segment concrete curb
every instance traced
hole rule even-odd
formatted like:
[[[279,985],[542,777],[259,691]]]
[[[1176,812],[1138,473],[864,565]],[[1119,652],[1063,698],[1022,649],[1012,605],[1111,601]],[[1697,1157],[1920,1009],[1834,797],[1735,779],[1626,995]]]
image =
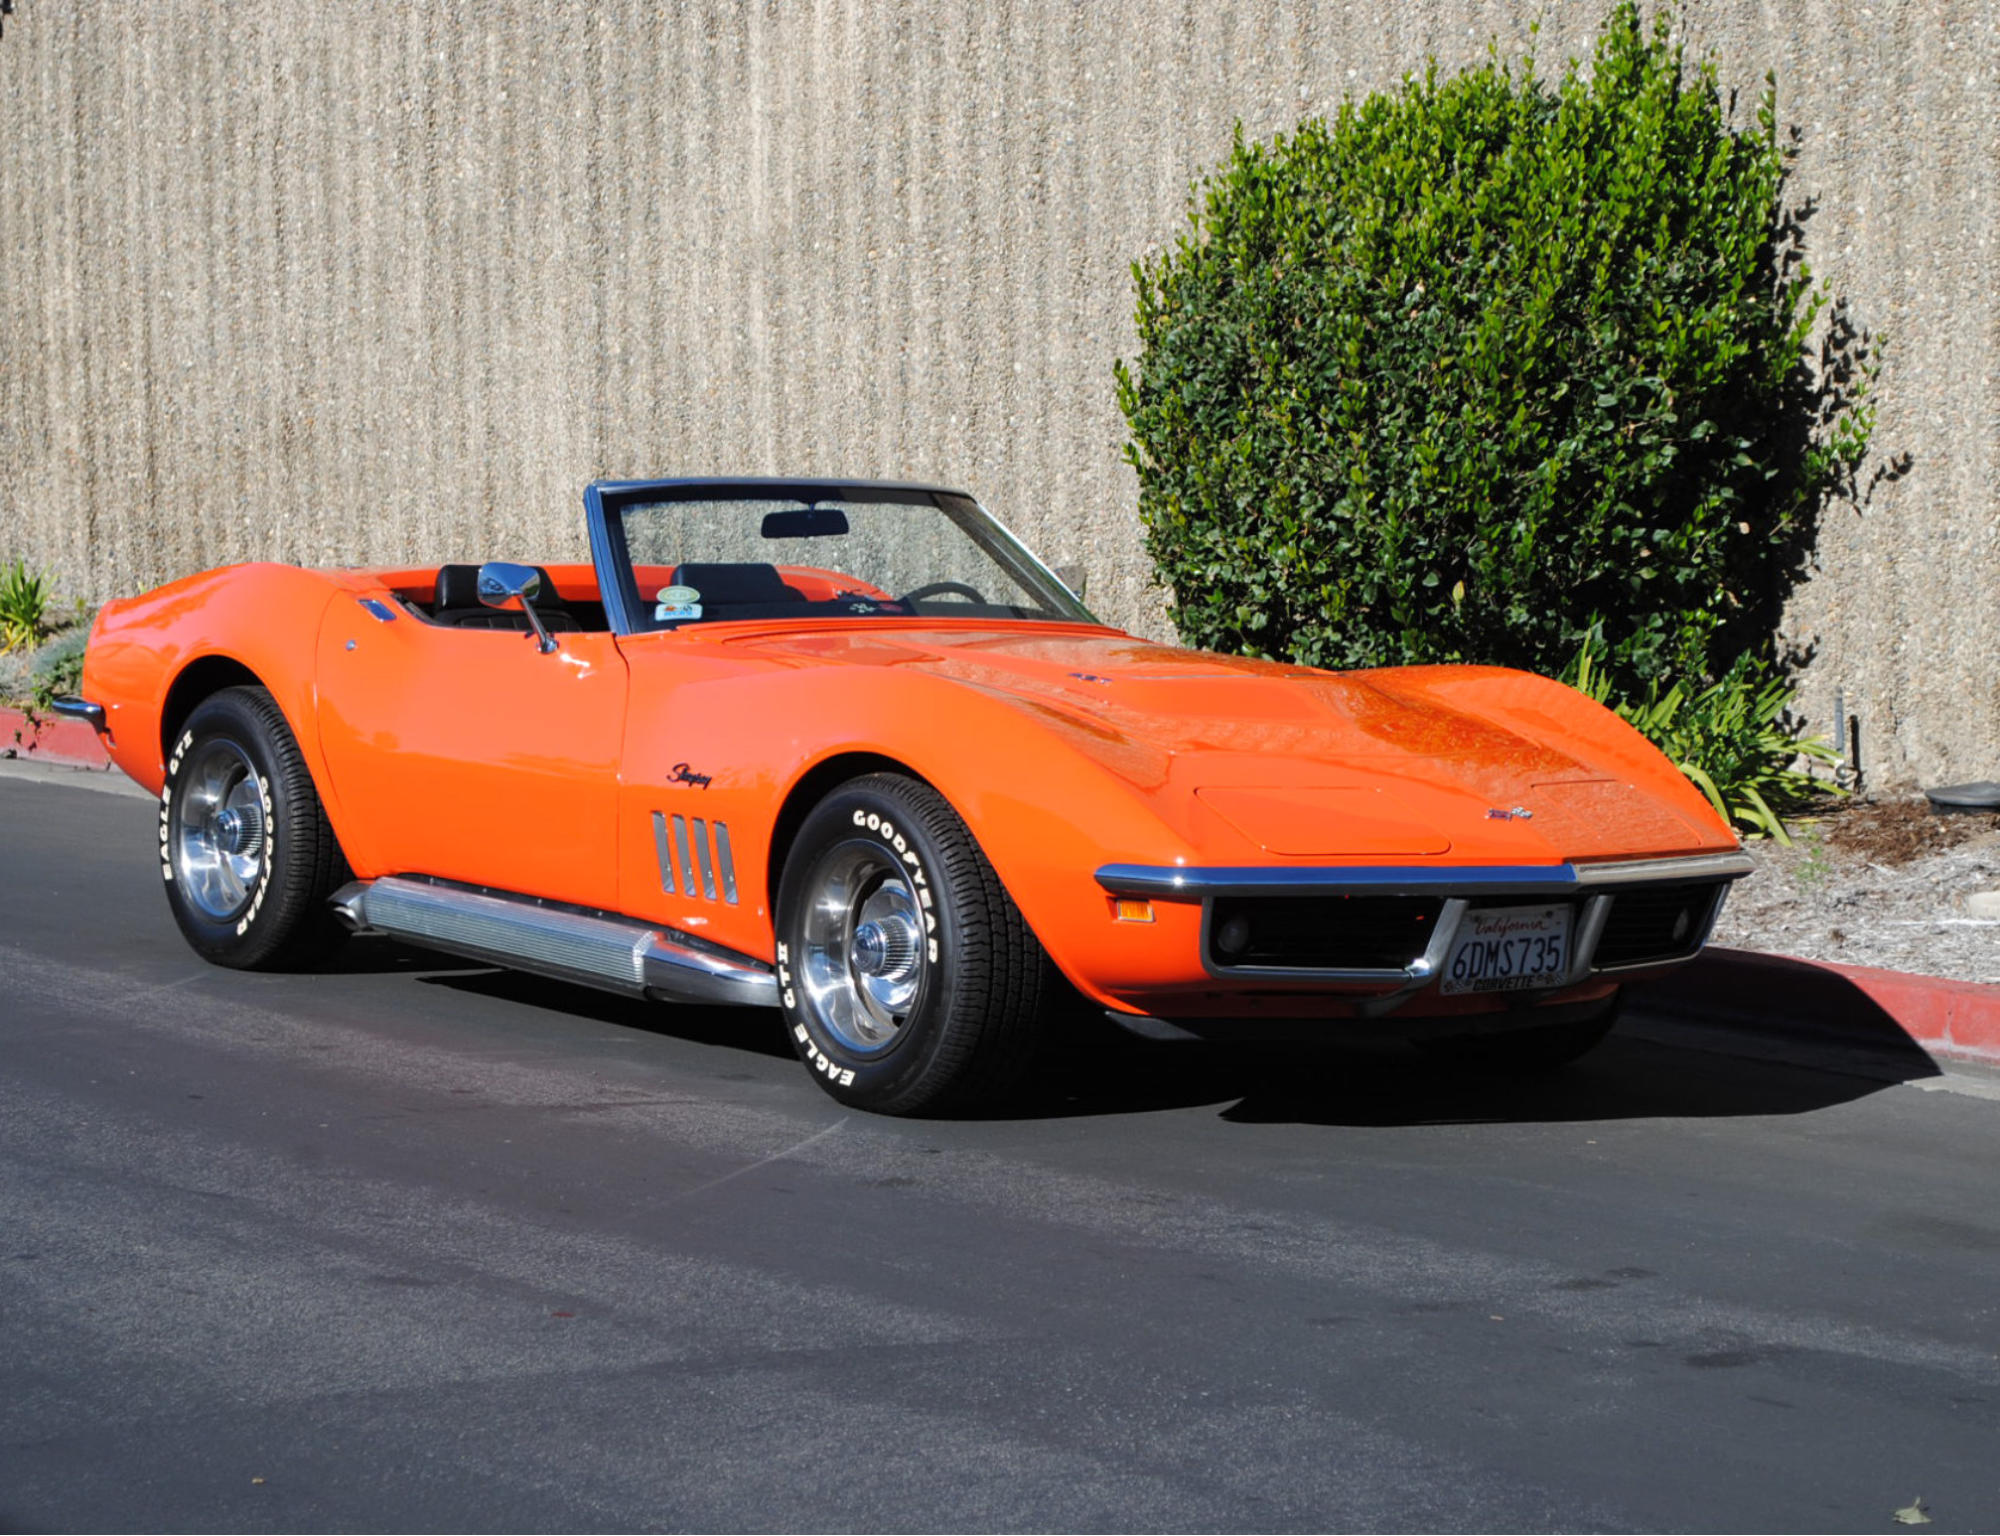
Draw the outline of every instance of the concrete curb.
[[[80,768],[103,770],[111,767],[107,752],[97,732],[82,720],[43,715],[38,725],[32,725],[24,711],[0,706],[0,757]]]
[[[2000,1067],[2000,987],[1713,946],[1689,965],[1663,979],[1633,987],[1630,1000],[1635,1007],[1706,1027],[1813,1044],[1855,1056],[1917,1065],[1925,1058]]]

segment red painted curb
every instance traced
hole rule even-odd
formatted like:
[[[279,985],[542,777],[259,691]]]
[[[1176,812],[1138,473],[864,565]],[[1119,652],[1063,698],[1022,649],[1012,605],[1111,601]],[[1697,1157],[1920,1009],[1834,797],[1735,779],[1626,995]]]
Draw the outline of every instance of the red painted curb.
[[[20,710],[0,707],[0,757],[88,769],[107,769],[112,765],[98,732],[82,720],[43,715],[38,726],[31,726],[26,715]]]
[[[2000,987],[1725,948],[1710,948],[1678,973],[1635,989],[1635,1000],[1643,1006],[1762,1033],[1815,1038],[1858,1048],[1907,1052],[1912,1046],[1933,1057],[2000,1066]]]

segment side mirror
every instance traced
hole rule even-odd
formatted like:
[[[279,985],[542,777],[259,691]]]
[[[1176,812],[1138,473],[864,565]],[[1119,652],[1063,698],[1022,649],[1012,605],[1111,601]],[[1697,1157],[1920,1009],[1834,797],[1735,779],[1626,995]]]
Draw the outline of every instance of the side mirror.
[[[541,577],[536,567],[512,562],[494,561],[480,566],[477,581],[478,596],[482,605],[502,611],[521,611],[528,617],[539,651],[545,654],[558,648],[533,608],[533,599],[540,594]]]
[[[1074,597],[1081,601],[1085,598],[1088,576],[1085,568],[1080,562],[1051,567],[1052,573]]]

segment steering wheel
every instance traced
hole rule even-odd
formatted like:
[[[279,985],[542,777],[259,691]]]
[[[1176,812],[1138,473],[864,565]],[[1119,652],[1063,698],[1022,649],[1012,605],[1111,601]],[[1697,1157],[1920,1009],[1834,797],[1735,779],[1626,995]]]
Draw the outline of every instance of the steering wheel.
[[[958,581],[944,580],[921,585],[902,594],[896,601],[904,603],[912,603],[925,598],[949,593],[963,596],[983,606],[987,603],[984,595],[969,585]]]

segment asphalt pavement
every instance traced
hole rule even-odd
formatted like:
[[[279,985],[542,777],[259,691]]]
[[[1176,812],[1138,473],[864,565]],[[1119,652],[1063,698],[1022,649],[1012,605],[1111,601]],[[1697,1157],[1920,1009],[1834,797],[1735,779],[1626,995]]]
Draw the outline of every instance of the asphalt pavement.
[[[0,779],[0,1529],[1501,1529],[1884,1530],[1919,1495],[1940,1531],[2000,1528],[2000,1105],[1990,1078],[1945,1076],[1914,1084],[1696,1047],[1642,1018],[1577,1067],[1537,1084],[1447,1076],[1394,1048],[1235,1052],[1094,1036],[1049,1063],[1033,1097],[1007,1118],[912,1122],[850,1114],[823,1096],[783,1048],[774,1015],[647,1006],[362,939],[321,975],[244,975],[205,967],[183,945],[158,888],[152,803],[45,770]]]

